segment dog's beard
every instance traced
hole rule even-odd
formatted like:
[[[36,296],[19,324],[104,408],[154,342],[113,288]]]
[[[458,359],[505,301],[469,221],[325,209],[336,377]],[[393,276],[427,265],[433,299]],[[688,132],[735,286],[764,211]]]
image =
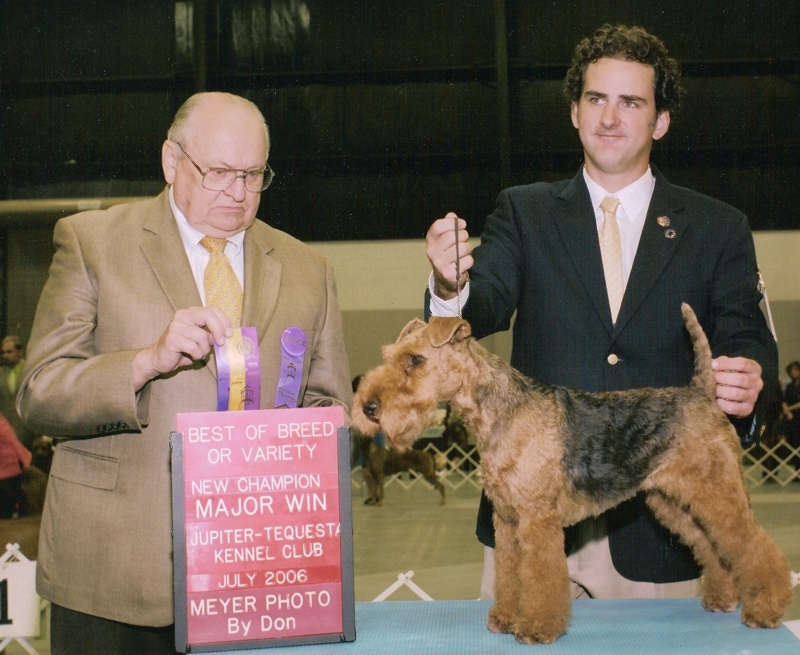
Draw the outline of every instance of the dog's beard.
[[[381,427],[391,445],[396,449],[401,451],[407,449],[415,440],[419,438],[427,427],[431,425],[435,417],[435,409],[430,411],[422,411],[414,410],[403,415],[393,412],[384,412],[384,415],[397,416],[398,420],[390,421],[381,418]]]
[[[396,449],[401,451],[408,448],[434,420],[439,403],[439,399],[435,392],[425,399],[415,398],[413,403],[408,402],[410,393],[403,377],[386,377],[386,367],[380,367],[367,373],[362,380],[354,396],[351,418],[353,426],[364,435],[373,436],[381,431],[385,434],[390,444]]]

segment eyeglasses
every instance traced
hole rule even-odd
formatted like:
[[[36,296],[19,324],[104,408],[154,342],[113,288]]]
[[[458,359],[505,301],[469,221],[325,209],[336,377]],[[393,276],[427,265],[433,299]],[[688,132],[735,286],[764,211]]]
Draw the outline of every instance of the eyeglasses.
[[[195,167],[201,175],[203,188],[214,191],[225,191],[239,178],[243,179],[245,187],[249,192],[258,193],[264,191],[269,187],[274,178],[274,172],[267,162],[265,168],[248,170],[234,169],[211,167],[204,171],[190,156],[179,142],[175,142],[183,153]]]

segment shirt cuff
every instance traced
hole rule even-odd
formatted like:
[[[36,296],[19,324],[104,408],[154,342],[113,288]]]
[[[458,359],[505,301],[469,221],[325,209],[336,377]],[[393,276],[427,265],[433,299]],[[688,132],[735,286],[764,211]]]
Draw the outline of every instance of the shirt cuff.
[[[430,298],[429,309],[432,316],[447,317],[454,317],[458,316],[459,301],[457,296],[450,300],[444,300],[435,295],[434,290],[434,282],[433,273],[431,272],[428,283],[430,294]],[[465,305],[469,296],[470,283],[468,278],[461,292],[461,308]]]

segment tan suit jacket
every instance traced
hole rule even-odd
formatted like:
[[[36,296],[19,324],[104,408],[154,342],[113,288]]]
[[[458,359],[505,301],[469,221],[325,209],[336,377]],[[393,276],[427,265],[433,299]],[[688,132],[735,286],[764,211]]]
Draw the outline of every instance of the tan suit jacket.
[[[162,627],[173,622],[170,453],[169,438],[177,413],[216,410],[216,371],[213,358],[151,381],[138,393],[134,393],[131,362],[136,351],[157,341],[178,309],[202,305],[166,192],[154,199],[76,215],[58,221],[54,236],[56,251],[35,317],[18,403],[21,415],[37,431],[65,439],[56,448],[42,524],[36,586],[41,596],[70,609],[127,623]],[[332,266],[325,257],[290,236],[257,221],[246,232],[243,325],[257,327],[262,370],[261,408],[273,408],[279,376],[281,334],[289,325],[302,328],[310,341],[304,364],[299,406],[349,404],[352,394]]]

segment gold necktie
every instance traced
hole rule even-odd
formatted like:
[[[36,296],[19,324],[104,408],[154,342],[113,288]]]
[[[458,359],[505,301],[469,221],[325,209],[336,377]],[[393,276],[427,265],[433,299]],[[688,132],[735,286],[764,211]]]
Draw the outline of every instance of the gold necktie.
[[[604,220],[599,230],[599,237],[604,273],[613,323],[616,323],[617,318],[624,293],[621,243],[618,223],[616,217],[616,210],[620,201],[612,196],[608,196],[602,201],[600,206],[604,214]]]
[[[199,243],[211,254],[204,275],[204,280],[206,300],[206,306],[216,305],[229,317],[234,327],[239,327],[241,322],[243,295],[242,289],[229,260],[224,251],[228,239],[206,236]]]
[[[15,366],[8,371],[7,378],[7,385],[10,393],[15,394],[17,390],[18,368]]]

